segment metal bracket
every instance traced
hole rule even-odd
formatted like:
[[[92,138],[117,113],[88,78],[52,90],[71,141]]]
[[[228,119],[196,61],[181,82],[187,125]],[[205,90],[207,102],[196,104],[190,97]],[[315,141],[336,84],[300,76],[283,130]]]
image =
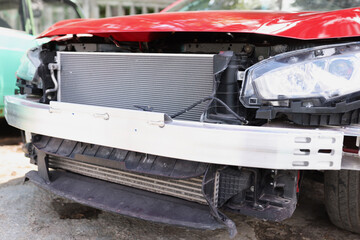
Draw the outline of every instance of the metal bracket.
[[[237,231],[235,223],[218,209],[215,205],[216,200],[212,199],[215,197],[219,197],[214,195],[215,190],[214,187],[219,176],[220,175],[216,176],[219,171],[221,167],[220,167],[216,165],[209,165],[204,176],[202,185],[203,184],[202,188],[203,194],[209,205],[210,211],[210,212],[215,219],[220,223],[224,224],[227,228],[230,236],[230,238],[234,238],[237,233]]]
[[[214,190],[213,203],[215,207],[218,207],[218,203],[219,189],[220,176],[220,172],[217,170],[215,174],[214,185]]]
[[[355,154],[343,152],[343,156],[341,165],[341,169],[349,170],[353,170],[360,171],[360,156],[359,154]]]
[[[42,178],[47,184],[50,184],[51,181],[50,180],[49,168],[48,159],[48,155],[44,152],[40,151],[37,149],[36,148],[37,160],[38,170],[39,174]]]

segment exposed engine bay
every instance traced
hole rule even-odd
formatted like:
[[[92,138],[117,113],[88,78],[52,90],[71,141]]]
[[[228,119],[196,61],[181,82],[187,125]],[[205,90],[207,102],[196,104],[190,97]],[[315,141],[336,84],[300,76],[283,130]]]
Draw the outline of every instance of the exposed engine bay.
[[[303,125],[346,125],[359,122],[359,94],[350,92],[344,94],[332,93],[331,97],[324,97],[324,94],[312,95],[303,76],[294,75],[285,80],[277,77],[282,73],[270,72],[266,77],[274,76],[275,79],[266,80],[286,87],[286,80],[291,82],[285,91],[300,92],[299,96],[291,97],[281,94],[275,95],[268,90],[264,90],[264,94],[253,88],[255,83],[248,83],[251,71],[258,75],[270,70],[265,67],[259,70],[248,70],[268,60],[294,52],[299,52],[300,57],[291,55],[282,61],[287,63],[309,61],[300,56],[315,54],[304,52],[300,49],[315,49],[320,57],[325,55],[315,47],[338,44],[330,55],[337,55],[344,51],[344,55],[359,48],[356,43],[350,46],[341,44],[341,40],[326,40],[306,41],[250,34],[214,33],[174,33],[165,35],[160,39],[149,42],[119,42],[112,37],[106,38],[90,36],[61,37],[44,45],[40,48],[29,51],[28,56],[37,69],[31,82],[18,76],[17,84],[21,92],[41,96],[41,103],[47,103],[53,100],[63,101],[59,94],[68,91],[71,96],[80,96],[76,101],[71,97],[69,102],[167,113],[172,118],[215,123],[244,124],[257,126],[274,119],[281,119]],[[69,67],[77,64],[78,74],[77,80],[79,88],[92,90],[98,87],[103,94],[92,96],[100,102],[78,100],[85,98],[90,99],[87,92],[65,90],[57,91],[56,78],[59,76],[57,62],[60,55],[70,56],[65,53],[75,53],[79,55],[66,60]],[[332,60],[329,71],[337,71],[334,75],[344,74],[349,78],[356,74],[353,60],[344,58]],[[123,62],[111,65],[106,59],[110,53],[118,53]],[[209,65],[201,66],[202,58],[195,61],[195,57],[206,56],[214,68],[209,72]],[[112,81],[113,85],[101,91],[101,83]],[[131,64],[131,55],[125,55],[127,53],[141,54]],[[114,105],[117,98],[119,102],[129,101],[128,106]],[[128,75],[126,81],[133,82],[131,86],[121,82],[124,75]],[[114,70],[113,76],[107,76],[111,73],[104,72],[105,66]],[[74,84],[61,79],[60,88],[66,84],[73,86]],[[313,83],[312,89],[319,89],[322,83]],[[128,63],[125,70],[116,72],[124,63]],[[153,81],[146,86],[147,77],[152,77]],[[146,63],[138,63],[151,54]],[[70,67],[67,74],[76,74]],[[159,97],[150,101],[150,97],[155,94]],[[195,83],[190,78],[197,79],[199,83]],[[115,92],[116,85],[121,92]],[[98,75],[94,76],[93,71],[98,71]],[[108,93],[111,89],[115,89],[112,94]],[[304,90],[310,93],[301,95]],[[155,58],[162,55],[164,59]],[[90,57],[85,53],[93,53]],[[113,62],[118,58],[114,55]],[[194,89],[201,89],[200,93]],[[169,103],[166,107],[163,102]],[[163,66],[162,70],[156,69]],[[82,77],[84,82],[79,81]],[[262,77],[258,82],[263,81]]]
[[[123,141],[145,144],[135,150],[130,145],[115,147],[108,144],[108,127],[100,133],[91,133],[104,138],[104,144],[92,144],[88,141],[67,135],[51,135],[47,129],[32,134],[27,153],[33,163],[39,166],[39,172],[30,174],[28,178],[48,188],[59,187],[60,176],[64,177],[64,183],[73,179],[91,177],[83,182],[97,181],[96,185],[103,186],[113,183],[143,191],[136,199],[142,199],[150,194],[158,194],[151,198],[158,204],[162,196],[179,199],[187,206],[189,202],[210,208],[211,217],[201,212],[196,212],[196,217],[201,216],[210,221],[209,226],[214,227],[213,218],[228,228],[233,236],[236,231],[235,225],[220,209],[226,209],[243,214],[269,220],[280,221],[290,217],[295,210],[302,177],[301,169],[332,169],[341,167],[342,148],[358,152],[358,137],[348,135],[343,146],[343,134],[331,132],[317,135],[300,135],[287,130],[277,138],[271,130],[260,133],[254,139],[248,135],[256,133],[260,127],[273,120],[308,126],[333,125],[348,125],[359,122],[360,92],[355,86],[360,45],[354,38],[352,42],[341,40],[302,40],[243,33],[168,33],[151,42],[120,42],[111,37],[105,38],[88,35],[76,35],[57,37],[49,42],[29,51],[17,74],[20,93],[43,106],[49,104],[51,108],[46,113],[59,110],[63,118],[77,117],[80,122],[87,117],[98,120],[107,127],[109,122],[125,126],[119,132]],[[153,153],[151,149],[143,150],[148,143],[139,141],[137,134],[145,134],[152,142],[157,136],[148,132],[148,128],[172,130],[166,123],[177,122],[188,124],[215,123],[204,126],[203,133],[214,131],[209,143],[195,142],[182,151],[178,144],[170,143],[167,147],[178,154],[201,146],[207,152],[214,145],[214,151],[219,150],[215,161],[209,161],[211,153],[204,154],[204,161],[160,153]],[[168,218],[170,223],[186,226],[195,219],[191,216],[174,216],[170,213],[160,219]],[[234,128],[248,128],[240,125],[249,125],[252,129],[238,134],[242,139],[229,135],[223,135],[215,127],[220,125],[224,126],[228,132],[234,133]],[[76,111],[84,106],[126,110],[122,114],[118,112]],[[162,113],[157,122],[134,114],[149,114]],[[276,169],[272,161],[281,161],[284,153],[290,165],[280,164]],[[126,194],[120,193],[130,207],[139,207]],[[104,206],[100,195],[98,201],[83,202],[95,207]],[[265,140],[262,145],[270,146],[273,141],[276,150],[256,145],[260,138]],[[148,204],[145,209],[158,213],[157,205]],[[230,141],[220,147],[214,136]],[[73,196],[86,190],[72,189],[67,194]],[[263,156],[265,160],[258,166],[251,165]],[[236,163],[226,164],[225,160],[232,156]],[[239,157],[249,161],[250,165],[239,163]],[[122,213],[123,209],[116,206],[111,211]],[[63,112],[56,107],[56,103],[66,103],[62,107]],[[153,219],[154,215],[144,215],[142,219]],[[185,142],[192,132],[185,137],[176,137]],[[192,128],[188,125],[181,128],[180,132]],[[94,122],[85,131],[93,127],[100,122]],[[163,150],[166,144],[155,144]],[[283,136],[290,140],[282,144]],[[229,149],[236,149],[233,154],[229,154]],[[166,138],[177,136],[172,132]],[[113,140],[117,143],[120,139],[115,136]],[[140,129],[144,121],[147,126]]]

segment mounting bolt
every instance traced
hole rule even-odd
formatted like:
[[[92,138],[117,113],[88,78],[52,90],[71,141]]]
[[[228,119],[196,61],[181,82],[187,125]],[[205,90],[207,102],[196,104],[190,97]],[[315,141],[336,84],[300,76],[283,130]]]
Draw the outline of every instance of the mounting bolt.
[[[270,182],[270,185],[273,186],[275,184],[272,182]]]
[[[253,49],[251,45],[245,45],[244,50],[245,52],[249,54],[250,53],[251,53]]]

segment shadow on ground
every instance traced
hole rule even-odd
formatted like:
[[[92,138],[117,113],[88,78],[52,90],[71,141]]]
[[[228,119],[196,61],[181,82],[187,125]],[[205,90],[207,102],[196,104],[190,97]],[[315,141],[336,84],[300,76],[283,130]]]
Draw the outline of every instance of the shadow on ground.
[[[53,208],[58,214],[60,219],[98,219],[99,214],[103,211],[90,207],[74,202],[64,202],[64,199],[60,198],[54,198],[51,203]]]

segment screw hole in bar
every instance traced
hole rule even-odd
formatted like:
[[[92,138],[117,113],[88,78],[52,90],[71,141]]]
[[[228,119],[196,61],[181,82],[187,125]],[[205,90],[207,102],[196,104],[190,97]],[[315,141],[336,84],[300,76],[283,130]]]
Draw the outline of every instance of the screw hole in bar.
[[[310,143],[311,142],[311,138],[309,137],[295,137],[295,143]]]

